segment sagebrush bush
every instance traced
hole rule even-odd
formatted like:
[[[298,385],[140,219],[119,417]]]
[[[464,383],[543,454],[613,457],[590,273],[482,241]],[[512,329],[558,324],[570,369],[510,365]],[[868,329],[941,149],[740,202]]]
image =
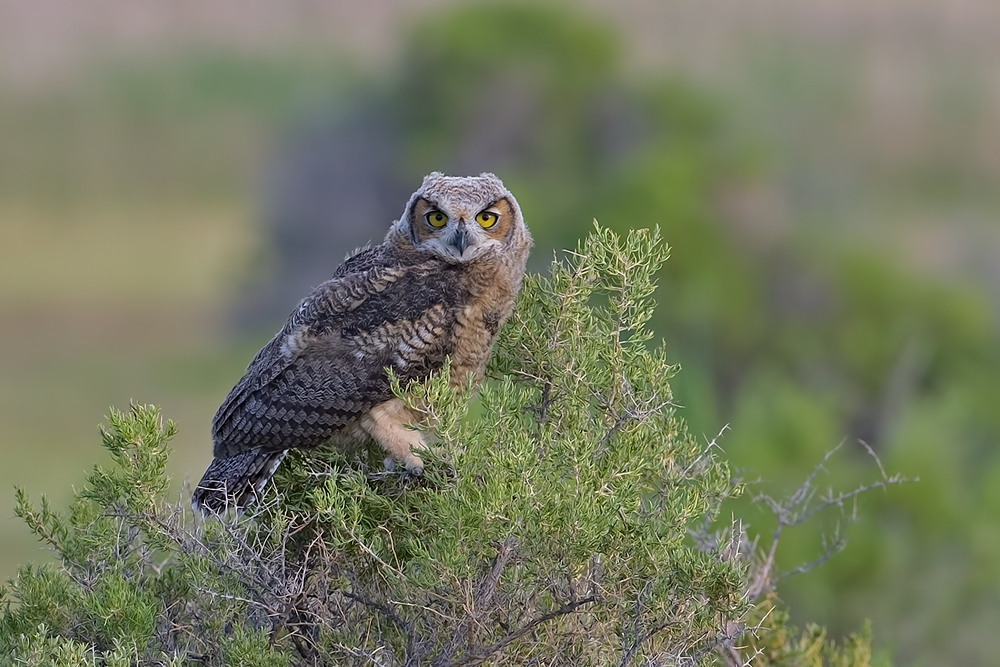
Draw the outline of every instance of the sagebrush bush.
[[[0,650],[9,664],[400,665],[556,665],[809,664],[866,665],[871,654],[866,634],[841,652],[813,628],[799,640],[778,614],[761,613],[771,586],[752,587],[754,562],[739,526],[708,539],[695,530],[716,520],[721,502],[741,492],[714,446],[692,439],[676,414],[668,382],[676,370],[644,327],[652,312],[653,276],[668,254],[656,231],[635,230],[625,240],[598,226],[578,250],[553,263],[549,277],[529,276],[489,367],[489,380],[470,404],[470,391],[450,388],[447,370],[423,384],[393,388],[421,414],[435,444],[422,478],[385,470],[378,451],[328,450],[291,456],[261,501],[245,515],[198,520],[182,500],[169,500],[165,467],[174,426],[149,405],[111,412],[102,440],[115,465],[95,468],[66,516],[33,504],[18,490],[16,513],[57,553],[55,565],[24,565],[3,593]],[[746,643],[740,640],[749,622],[758,633]]]

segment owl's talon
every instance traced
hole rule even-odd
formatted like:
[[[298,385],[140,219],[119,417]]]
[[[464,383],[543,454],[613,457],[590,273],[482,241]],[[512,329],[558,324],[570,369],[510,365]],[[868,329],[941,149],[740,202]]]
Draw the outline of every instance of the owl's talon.
[[[396,461],[390,457],[386,457],[384,460],[384,467],[386,471],[390,472],[394,470],[396,466]]]
[[[421,475],[423,471],[424,465],[422,459],[418,456],[411,453],[405,458],[404,463],[406,471],[411,474],[416,475]]]

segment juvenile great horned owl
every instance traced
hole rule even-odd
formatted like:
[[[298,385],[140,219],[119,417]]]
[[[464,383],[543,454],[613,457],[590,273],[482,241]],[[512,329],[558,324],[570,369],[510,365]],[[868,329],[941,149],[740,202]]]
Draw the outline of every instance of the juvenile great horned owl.
[[[212,422],[214,458],[194,492],[191,502],[197,511],[216,513],[230,507],[245,508],[270,478],[290,448],[311,448],[333,440],[373,439],[410,472],[419,472],[424,467],[418,451],[425,447],[419,432],[406,427],[418,418],[391,393],[387,367],[403,382],[425,379],[450,357],[452,383],[462,383],[470,375],[480,382],[497,332],[512,312],[532,241],[515,199],[496,176],[449,177],[437,172],[428,175],[408,202],[401,218],[393,223],[383,243],[350,256],[334,273],[299,304],[281,330],[253,359],[246,372],[221,405]]]

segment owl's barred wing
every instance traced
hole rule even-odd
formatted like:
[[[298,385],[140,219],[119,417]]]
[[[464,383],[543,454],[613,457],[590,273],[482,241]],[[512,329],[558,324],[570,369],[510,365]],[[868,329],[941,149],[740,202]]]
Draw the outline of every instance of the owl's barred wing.
[[[252,394],[272,382],[295,362],[299,351],[294,349],[296,342],[305,343],[307,338],[331,327],[346,313],[363,303],[366,298],[397,276],[397,271],[391,268],[378,247],[357,254],[339,267],[335,277],[322,284],[299,304],[284,326],[258,353],[250,363],[245,374],[230,392],[218,410],[213,420],[213,439],[217,440],[216,435],[220,427],[228,422]]]
[[[230,457],[252,449],[279,450],[320,445],[342,427],[392,396],[385,368],[390,366],[401,380],[422,379],[442,366],[453,346],[452,331],[456,312],[466,296],[455,277],[443,274],[461,269],[422,254],[404,259],[391,255],[381,246],[358,254],[339,268],[336,275],[303,301],[279,334],[262,349],[222,405],[213,421],[214,456]]]

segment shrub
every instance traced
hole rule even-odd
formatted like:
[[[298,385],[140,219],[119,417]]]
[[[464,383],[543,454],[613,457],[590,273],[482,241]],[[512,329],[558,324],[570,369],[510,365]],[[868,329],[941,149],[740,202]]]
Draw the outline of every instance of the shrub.
[[[599,226],[576,251],[553,263],[549,277],[530,276],[490,363],[489,380],[470,405],[470,390],[450,387],[447,369],[425,383],[394,389],[422,414],[437,443],[421,479],[384,469],[377,452],[363,448],[292,455],[261,502],[245,515],[198,520],[181,499],[170,501],[165,469],[173,427],[150,405],[112,412],[102,436],[115,465],[95,468],[66,516],[33,504],[18,490],[16,513],[57,553],[56,565],[23,566],[3,594],[0,651],[13,664],[468,665],[566,665],[813,664],[801,656],[838,656],[832,665],[867,665],[870,652],[867,634],[853,639],[842,654],[814,627],[797,640],[781,614],[762,611],[774,606],[767,570],[759,571],[738,524],[709,539],[701,528],[716,520],[721,502],[741,492],[715,447],[692,439],[674,410],[668,382],[676,370],[644,326],[652,314],[653,275],[668,255],[657,231],[635,230],[624,240]],[[757,629],[745,645],[738,641],[749,622]]]

